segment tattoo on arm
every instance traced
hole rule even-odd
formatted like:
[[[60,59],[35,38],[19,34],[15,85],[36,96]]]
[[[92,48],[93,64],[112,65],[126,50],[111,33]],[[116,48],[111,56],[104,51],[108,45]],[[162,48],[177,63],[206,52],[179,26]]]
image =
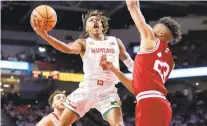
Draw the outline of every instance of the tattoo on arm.
[[[124,52],[120,53],[120,59],[123,61],[131,57],[129,55],[126,51],[122,51]]]

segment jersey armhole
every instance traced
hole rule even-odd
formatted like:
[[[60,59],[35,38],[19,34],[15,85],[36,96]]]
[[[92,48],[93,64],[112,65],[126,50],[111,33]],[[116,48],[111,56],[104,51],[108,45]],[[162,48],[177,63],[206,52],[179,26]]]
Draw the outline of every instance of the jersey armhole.
[[[88,52],[88,40],[91,40],[89,38],[85,39],[86,44],[85,42],[85,52],[83,56],[82,55],[82,60],[84,60]]]
[[[114,40],[115,40],[118,51],[119,51],[118,54],[120,54],[119,42],[118,41],[119,38],[118,38],[114,36],[113,35]],[[124,46],[125,46],[125,45],[124,44]]]
[[[116,47],[118,51],[118,70],[120,70],[120,51],[118,39],[120,39],[114,36],[115,41],[116,43]],[[126,46],[124,45],[123,43],[124,47]]]
[[[155,52],[159,47],[160,43],[160,39],[157,39],[155,47],[152,49],[144,52],[140,52],[138,51],[137,55],[138,54],[149,54]],[[141,49],[137,49],[139,50]]]

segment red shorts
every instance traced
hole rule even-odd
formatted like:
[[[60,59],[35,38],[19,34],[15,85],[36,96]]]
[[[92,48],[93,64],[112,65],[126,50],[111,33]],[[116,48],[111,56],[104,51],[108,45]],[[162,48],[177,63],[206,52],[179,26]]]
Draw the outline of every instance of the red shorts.
[[[146,98],[138,101],[136,105],[136,122],[135,120],[136,126],[169,126],[172,116],[172,111],[171,106],[167,100],[166,99],[153,97],[154,98]]]

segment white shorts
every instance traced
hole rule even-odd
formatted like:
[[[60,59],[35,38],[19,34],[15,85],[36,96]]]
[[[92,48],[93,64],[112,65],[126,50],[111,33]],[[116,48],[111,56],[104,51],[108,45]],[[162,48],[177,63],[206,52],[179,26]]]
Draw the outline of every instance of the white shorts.
[[[96,108],[102,115],[105,119],[110,109],[111,110],[112,108],[119,107],[120,109],[121,103],[119,96],[117,92],[117,87],[116,89],[115,85],[107,86],[102,86],[98,85],[92,86],[88,86],[85,82],[81,82],[83,83],[80,83],[79,88],[77,89],[73,92],[67,97],[69,102],[64,106],[66,107],[77,114],[78,114],[79,117],[83,117],[91,108]]]

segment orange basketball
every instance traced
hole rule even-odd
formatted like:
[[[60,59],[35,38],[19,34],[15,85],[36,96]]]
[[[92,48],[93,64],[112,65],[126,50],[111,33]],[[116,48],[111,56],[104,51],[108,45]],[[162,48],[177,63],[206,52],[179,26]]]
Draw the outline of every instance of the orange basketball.
[[[41,22],[42,21],[44,21],[46,26],[44,27],[46,27],[45,30],[48,31],[52,30],[55,26],[57,21],[57,16],[55,11],[52,7],[45,5],[41,5],[37,7],[32,11],[31,18],[29,19],[35,18],[39,19],[37,20]]]

